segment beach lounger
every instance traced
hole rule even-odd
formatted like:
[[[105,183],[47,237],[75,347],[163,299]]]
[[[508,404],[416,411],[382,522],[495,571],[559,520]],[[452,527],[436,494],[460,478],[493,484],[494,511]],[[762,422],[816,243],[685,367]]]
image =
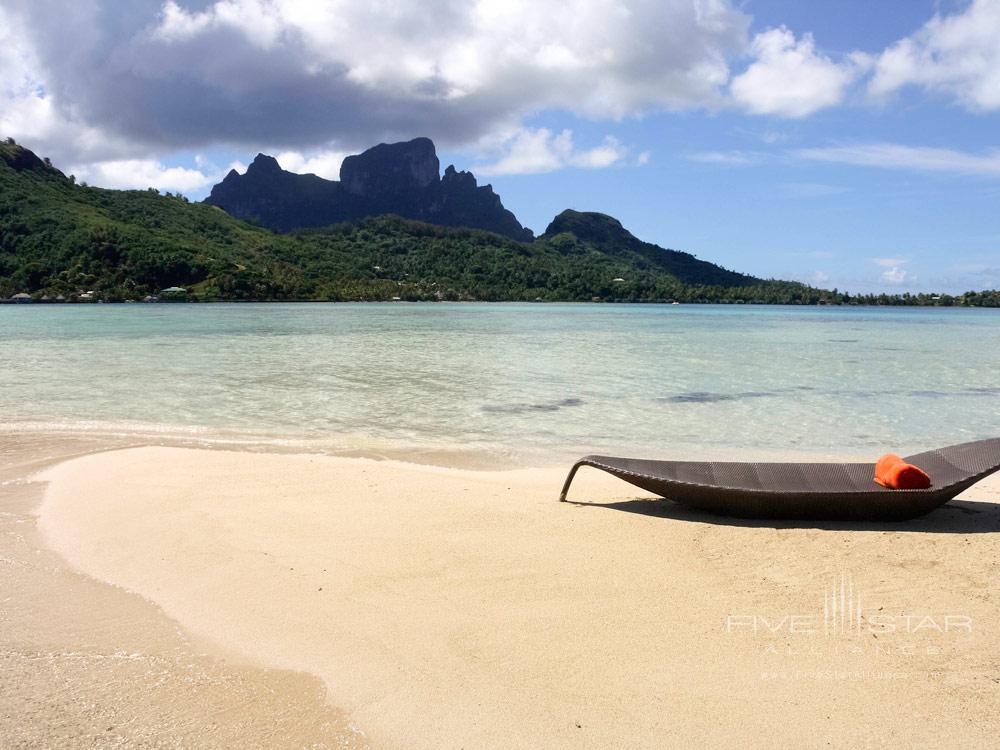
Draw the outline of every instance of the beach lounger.
[[[887,489],[874,482],[875,463],[757,463],[658,461],[591,455],[578,460],[569,472],[560,497],[563,502],[579,467],[588,466],[600,469],[643,489],[695,508],[723,515],[750,518],[828,520],[903,520],[923,515],[945,503],[980,480],[1000,469],[1000,437],[961,444],[909,456],[905,460],[930,475],[931,485],[928,489]]]

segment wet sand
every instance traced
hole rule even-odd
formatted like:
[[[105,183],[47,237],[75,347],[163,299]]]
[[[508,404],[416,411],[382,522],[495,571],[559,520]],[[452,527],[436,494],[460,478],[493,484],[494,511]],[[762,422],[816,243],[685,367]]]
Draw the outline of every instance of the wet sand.
[[[4,736],[100,744],[99,731],[120,732],[121,744],[230,744],[301,745],[356,741],[378,748],[780,746],[989,746],[1000,731],[1000,480],[990,479],[924,519],[899,524],[766,524],[714,518],[636,494],[633,488],[596,472],[582,471],[568,504],[556,503],[562,470],[470,471],[359,459],[146,447],[86,455],[50,468],[36,536],[31,500],[24,497],[4,521],[4,555],[26,564],[4,564],[16,601],[5,613],[4,649],[16,686],[0,695]]]

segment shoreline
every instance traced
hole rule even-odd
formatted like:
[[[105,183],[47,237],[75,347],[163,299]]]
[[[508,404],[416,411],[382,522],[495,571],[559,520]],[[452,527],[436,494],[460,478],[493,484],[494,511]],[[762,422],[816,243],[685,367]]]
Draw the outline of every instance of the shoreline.
[[[5,747],[184,746],[219,748],[238,746],[255,737],[275,747],[367,748],[367,739],[327,698],[324,684],[311,674],[259,668],[244,659],[237,660],[192,636],[150,600],[76,571],[41,539],[36,518],[46,486],[35,478],[38,472],[68,460],[129,446],[102,436],[97,441],[84,436],[0,437],[0,587],[5,592],[0,605],[0,668],[5,676],[0,689],[0,733]]]
[[[225,428],[135,423],[24,421],[0,421],[0,441],[35,441],[44,455],[46,444],[60,445],[66,442],[83,441],[93,447],[90,452],[141,447],[171,447],[267,454],[320,456],[394,462],[419,467],[494,471],[532,469],[548,469],[564,471],[579,457],[596,452],[591,446],[580,446],[576,450],[516,452],[509,446],[471,447],[463,444],[383,438],[375,439],[358,435],[321,438],[277,432],[254,432]],[[640,451],[640,458],[675,460],[760,461],[868,461],[872,457],[863,451],[832,451],[828,449],[751,448],[722,445],[696,448],[686,444],[672,449],[666,445],[659,451]]]
[[[535,299],[531,300],[427,299],[414,300],[396,299],[365,299],[347,300],[315,299],[205,299],[195,297],[186,299],[158,300],[129,299],[121,300],[50,300],[34,299],[28,300],[0,299],[0,305],[94,305],[99,304],[118,305],[183,304],[328,304],[333,305],[472,304],[506,305],[511,304],[552,305],[605,305],[718,306],[817,308],[822,307],[853,308],[865,310],[890,308],[899,309],[921,308],[944,309],[997,309],[1000,305],[982,304],[969,304],[957,301],[950,304],[912,302],[908,304],[902,302],[881,304],[841,302],[825,302],[775,303],[737,300],[727,301],[688,301],[682,302],[668,299],[656,300],[557,300]],[[966,294],[991,293],[996,290],[970,290],[951,299],[958,300]],[[934,295],[933,291],[919,294]]]
[[[993,715],[978,716],[999,676],[995,603],[989,594],[998,563],[972,567],[971,560],[996,560],[994,534],[975,533],[976,525],[1000,527],[1000,482],[983,483],[966,499],[910,524],[820,528],[715,520],[661,501],[636,500],[635,489],[597,473],[582,474],[571,499],[597,505],[557,504],[560,469],[476,471],[327,456],[146,447],[74,458],[46,471],[47,489],[38,516],[47,541],[87,575],[136,591],[200,637],[242,654],[259,668],[288,667],[322,677],[330,700],[379,747],[501,746],[601,747],[618,742],[642,748],[712,740],[717,743],[777,741],[817,747],[823,737],[873,743],[891,734],[919,744],[944,737],[976,743],[1000,728]],[[822,586],[846,571],[866,592],[866,599],[900,607],[968,611],[982,627],[971,633],[910,633],[896,640],[896,654],[843,653],[854,641],[842,638],[817,640],[821,653],[785,652],[792,634],[725,633],[726,613],[811,612],[821,605]],[[762,676],[762,672],[819,674],[828,667],[871,675],[857,680]],[[796,706],[789,722],[760,722],[781,702]],[[941,717],[938,724],[907,725],[900,717],[912,711]],[[707,720],[705,706],[728,720]],[[902,670],[899,680],[873,676]]]

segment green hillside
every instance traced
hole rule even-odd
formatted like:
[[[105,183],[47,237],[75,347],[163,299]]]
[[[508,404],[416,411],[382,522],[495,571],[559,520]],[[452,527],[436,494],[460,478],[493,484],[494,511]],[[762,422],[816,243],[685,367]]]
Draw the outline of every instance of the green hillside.
[[[603,215],[563,212],[540,239],[523,244],[489,232],[437,226],[386,216],[292,234],[277,234],[233,218],[219,208],[152,191],[119,191],[80,186],[23,147],[0,143],[0,299],[19,293],[74,299],[89,291],[88,298],[112,301],[144,298],[172,285],[187,288],[189,300],[448,300],[710,301],[796,303],[843,300],[842,296],[790,282],[763,281],[636,240],[614,220]]]
[[[118,191],[79,186],[20,147],[6,145],[0,161],[0,297],[20,292],[71,298],[90,290],[101,300],[139,299],[171,285],[190,288],[192,297],[203,299],[330,299],[334,300],[409,299],[553,300],[627,299],[631,300],[760,299],[781,294],[788,301],[811,294],[798,284],[773,284],[730,273],[704,262],[683,281],[627,247],[604,249],[594,239],[565,232],[530,243],[520,243],[489,232],[435,226],[388,216],[282,236],[235,219],[220,209],[152,191]],[[747,283],[741,290],[712,285],[721,275]]]

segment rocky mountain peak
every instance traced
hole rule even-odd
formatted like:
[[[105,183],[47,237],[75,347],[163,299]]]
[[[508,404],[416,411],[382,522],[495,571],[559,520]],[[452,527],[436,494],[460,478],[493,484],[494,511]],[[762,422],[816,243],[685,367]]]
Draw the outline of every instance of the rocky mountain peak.
[[[533,236],[502,203],[489,185],[478,186],[474,174],[449,167],[442,178],[434,144],[430,139],[421,137],[405,142],[379,145],[344,159],[340,172],[341,181],[326,180],[315,175],[301,175],[283,170],[274,157],[259,153],[243,175],[232,172],[212,190],[206,202],[220,207],[238,218],[251,219],[279,232],[314,227],[388,213],[441,225],[467,227],[495,232],[520,241],[531,241]]]
[[[471,172],[465,171],[457,171],[454,165],[449,165],[443,174],[442,182],[453,188],[466,189],[473,189],[477,187],[477,181],[475,177]]]
[[[429,139],[421,137],[410,141],[391,144],[380,144],[367,150],[361,154],[345,158],[340,169],[341,183],[349,194],[371,198],[386,195],[396,195],[423,189],[439,181],[439,162],[433,142]]]
[[[253,173],[258,174],[276,174],[283,171],[275,157],[261,153],[259,152],[247,169],[247,174]]]

